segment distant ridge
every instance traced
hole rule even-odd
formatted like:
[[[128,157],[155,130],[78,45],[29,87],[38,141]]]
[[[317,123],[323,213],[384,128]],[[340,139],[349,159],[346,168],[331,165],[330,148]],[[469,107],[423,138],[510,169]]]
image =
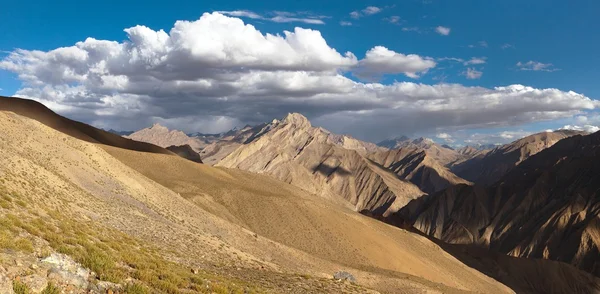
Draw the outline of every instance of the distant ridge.
[[[88,142],[103,144],[125,149],[144,152],[157,153],[175,155],[175,154],[163,148],[150,144],[127,139],[115,134],[66,118],[57,114],[42,104],[35,101],[26,99],[0,96],[0,110],[5,111],[10,111],[23,116],[36,120],[49,127],[66,134]]]

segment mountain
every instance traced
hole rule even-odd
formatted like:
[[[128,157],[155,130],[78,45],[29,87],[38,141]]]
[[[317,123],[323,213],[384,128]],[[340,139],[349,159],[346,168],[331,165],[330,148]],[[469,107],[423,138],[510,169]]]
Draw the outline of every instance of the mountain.
[[[81,140],[93,143],[98,143],[113,146],[120,148],[144,152],[168,154],[174,155],[173,153],[163,148],[150,144],[131,140],[91,126],[59,116],[43,105],[32,100],[0,96],[0,111],[9,111],[25,117],[33,119],[51,128]]]
[[[135,132],[131,131],[118,131],[113,129],[109,129],[108,132],[121,136],[127,136]]]
[[[194,151],[199,152],[206,144],[202,141],[195,138],[188,137],[184,132],[176,130],[171,130],[157,123],[156,123],[151,127],[139,130],[125,137],[133,140],[150,143],[165,148],[171,146],[189,145]]]
[[[279,122],[276,120],[272,121],[274,122],[261,124],[254,126],[247,125],[241,129],[235,128],[227,132],[220,134],[219,135],[218,139],[214,140],[203,149],[201,153],[205,163],[211,165],[215,165],[241,145],[250,143],[270,130],[270,129]]]
[[[376,145],[390,149],[411,148],[424,150],[428,156],[439,162],[442,166],[448,166],[462,158],[462,156],[456,151],[451,148],[445,147],[436,143],[431,139],[422,137],[412,140],[405,136],[380,142]]]
[[[402,146],[399,145],[410,141],[410,138],[406,136],[400,136],[400,137],[389,139],[384,140],[376,144],[379,146],[390,149],[395,149]]]
[[[457,176],[445,167],[441,165],[438,161],[428,154],[427,150],[416,147],[405,147],[381,152],[376,152],[369,154],[368,158],[397,174],[400,178],[408,180],[417,186],[423,191],[427,193],[433,193],[457,184],[470,184],[469,182]]]
[[[473,156],[468,160],[455,164],[451,169],[454,173],[460,177],[478,184],[490,184],[496,181],[521,162],[531,156],[551,146],[562,139],[579,134],[585,134],[585,132],[568,130],[560,130],[552,132],[544,132],[531,135],[518,140],[509,144],[497,147],[485,154],[479,153],[483,156]]]
[[[264,173],[302,188],[309,192],[347,204],[357,211],[367,210],[379,215],[387,214],[395,211],[412,199],[420,197],[424,194],[419,188],[407,181],[400,179],[395,174],[371,161],[364,156],[372,145],[344,136],[335,135],[321,128],[312,127],[308,119],[300,114],[289,114],[283,121],[276,121],[270,127],[269,131],[250,143],[241,146],[218,163],[217,166],[241,169],[257,173]]]
[[[511,169],[497,182],[487,188],[479,186],[457,185],[436,194],[414,200],[390,218],[397,223],[404,221],[426,234],[450,243],[461,244],[473,244],[518,257],[551,259],[568,263],[600,277],[600,159],[600,132],[586,136],[573,132],[557,132],[545,134],[538,134],[511,144],[517,152],[527,159]],[[539,150],[559,139],[568,136],[543,150]],[[537,142],[529,147],[523,142]]]
[[[199,163],[203,163],[200,154],[195,151],[188,145],[182,145],[180,146],[170,146],[166,148],[168,150],[182,157],[195,162]]]
[[[8,105],[15,110],[30,110],[29,117],[5,110],[0,111],[0,247],[0,293],[11,293],[13,287],[34,289],[37,294],[50,282],[60,290],[72,293],[188,293],[205,292],[214,293],[397,293],[399,288],[408,293],[445,292],[512,293],[511,289],[457,260],[425,237],[395,228],[357,213],[270,177],[234,169],[218,168],[195,163],[172,154],[159,147],[126,139],[56,115],[36,102],[0,99],[0,107]],[[331,276],[338,271],[350,272],[356,279],[356,284],[336,282]]]

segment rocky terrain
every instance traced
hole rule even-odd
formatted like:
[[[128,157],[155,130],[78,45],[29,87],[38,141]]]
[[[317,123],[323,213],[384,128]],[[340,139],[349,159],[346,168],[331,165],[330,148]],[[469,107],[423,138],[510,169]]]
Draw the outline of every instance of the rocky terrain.
[[[562,139],[579,134],[585,134],[585,132],[568,130],[558,130],[553,132],[544,132],[531,135],[518,140],[509,144],[499,146],[489,151],[478,151],[473,148],[461,150],[463,154],[470,154],[469,159],[453,165],[451,169],[455,174],[465,179],[478,184],[492,184],[521,162],[533,155],[551,146]]]
[[[433,193],[457,184],[469,184],[471,183],[455,175],[429,154],[428,149],[424,149],[416,147],[404,147],[400,148],[381,152],[376,152],[369,154],[368,158],[397,174],[400,178],[408,180],[417,186],[423,191],[427,193]]]
[[[1,98],[0,107],[20,111],[0,111],[0,224],[2,287],[17,292],[45,289],[67,293],[101,293],[105,291],[131,293],[323,293],[412,293],[513,292],[509,288],[461,262],[424,237],[390,226],[270,177],[233,169],[216,168],[186,160],[165,149],[125,139],[57,116],[35,102]],[[339,275],[340,271],[351,274],[356,283]]]
[[[513,143],[515,153],[525,160],[509,170],[500,180],[488,187],[460,185],[451,187],[439,193],[413,201],[391,218],[398,222],[406,221],[426,234],[449,243],[460,244],[473,244],[512,256],[549,259],[568,263],[600,277],[599,231],[600,191],[600,133],[583,136],[574,132],[562,131],[557,133],[538,134]],[[523,145],[533,139],[537,141],[533,146]],[[571,136],[555,143],[554,139],[567,136]],[[554,145],[543,150],[538,150],[550,144]]]
[[[461,154],[451,148],[445,147],[436,143],[432,140],[428,138],[419,138],[412,140],[405,136],[380,142],[376,145],[390,149],[395,149],[408,148],[424,150],[428,156],[437,161],[441,166],[449,166],[456,161],[465,158]]]
[[[171,146],[178,146],[187,145],[191,147],[194,151],[199,152],[208,144],[201,140],[187,136],[184,132],[176,130],[171,130],[157,123],[152,126],[135,132],[124,137],[134,140],[153,144],[165,148]]]
[[[217,166],[236,168],[257,173],[264,173],[318,195],[336,201],[344,201],[357,211],[368,210],[376,214],[386,215],[405,205],[409,200],[417,198],[424,194],[417,186],[398,177],[390,171],[376,164],[364,156],[370,148],[378,148],[368,144],[363,144],[354,139],[333,134],[321,128],[312,127],[307,118],[299,114],[289,114],[285,119],[273,125],[270,130],[251,143],[241,146],[218,163]]]

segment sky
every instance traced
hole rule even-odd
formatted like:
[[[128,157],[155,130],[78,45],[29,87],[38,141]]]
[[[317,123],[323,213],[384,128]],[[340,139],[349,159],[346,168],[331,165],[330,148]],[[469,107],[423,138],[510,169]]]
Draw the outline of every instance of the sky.
[[[290,112],[303,113],[315,125],[373,142],[404,135],[412,137],[424,136],[452,146],[509,142],[532,133],[563,128],[597,131],[600,124],[600,74],[599,1],[516,0],[496,1],[465,0],[345,1],[146,1],[12,1],[2,4],[0,32],[0,95],[36,99],[60,114],[106,129],[137,130],[157,122],[187,132],[217,133],[246,124],[255,124],[283,117]]]

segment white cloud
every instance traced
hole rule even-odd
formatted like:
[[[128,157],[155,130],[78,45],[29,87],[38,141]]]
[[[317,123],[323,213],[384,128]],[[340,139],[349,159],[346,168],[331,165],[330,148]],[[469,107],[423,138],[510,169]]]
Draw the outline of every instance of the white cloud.
[[[353,11],[349,14],[351,18],[356,19],[358,19],[362,17],[367,16],[373,15],[381,12],[383,9],[379,7],[373,6],[368,6],[360,11],[356,10],[357,11]]]
[[[591,133],[594,133],[600,131],[600,127],[599,126],[589,125],[566,125],[559,129],[564,130],[572,130],[583,131]]]
[[[486,57],[473,57],[469,60],[464,62],[464,64],[465,66],[470,65],[474,65],[485,64],[487,59]]]
[[[367,52],[365,58],[359,62],[357,69],[354,72],[355,75],[363,78],[374,78],[376,79],[385,74],[404,74],[409,77],[414,78],[418,78],[420,74],[426,72],[437,65],[432,58],[424,57],[413,54],[406,55],[392,51],[382,46],[376,46]]]
[[[454,143],[455,141],[451,135],[447,133],[439,133],[435,136],[439,139],[441,139],[445,142],[449,144]]]
[[[261,15],[251,11],[245,10],[238,10],[234,11],[216,11],[219,13],[226,15],[237,17],[245,17],[247,18],[265,20],[279,23],[298,22],[309,24],[317,24],[321,25],[326,23],[319,17],[296,17],[296,13],[278,11],[274,12],[275,16],[267,17]]]
[[[513,49],[515,48],[514,45],[508,43],[504,43],[506,44],[501,45],[501,49]]]
[[[536,132],[520,130],[513,130],[511,131],[503,131],[492,133],[476,133],[468,135],[463,141],[469,145],[486,145],[490,144],[495,145],[511,143],[512,142],[533,134]]]
[[[478,79],[482,77],[483,73],[482,71],[479,71],[473,68],[467,68],[467,70],[466,71],[462,73],[467,79]]]
[[[339,22],[341,26],[352,26],[352,22],[346,21],[341,21]]]
[[[544,63],[533,61],[529,61],[524,63],[523,62],[519,62],[515,65],[517,66],[519,70],[526,71],[542,71],[551,72],[560,70],[553,67],[553,64],[549,63]]]
[[[485,41],[480,41],[475,44],[468,45],[469,48],[478,48],[476,47],[486,48],[488,47],[488,43]]]
[[[389,17],[383,18],[383,20],[392,24],[400,24],[401,18],[398,16],[391,16]]]
[[[416,27],[404,27],[403,26],[402,31],[409,32],[416,32],[420,33],[422,32],[420,28]]]
[[[441,26],[439,26],[435,28],[436,32],[441,35],[446,36],[450,34],[451,30],[450,28]]]
[[[382,9],[378,7],[373,6],[369,6],[362,10],[362,12],[366,15],[371,15],[379,13],[383,10]]]
[[[406,55],[381,47],[374,47],[360,63],[352,52],[342,53],[329,46],[319,31],[299,28],[276,35],[263,33],[240,19],[208,12],[196,21],[178,21],[169,32],[138,26],[126,29],[127,41],[121,42],[89,38],[73,45],[48,51],[16,50],[0,61],[0,68],[16,73],[23,84],[15,95],[41,101],[52,109],[77,120],[117,129],[139,129],[158,119],[168,120],[174,127],[187,131],[215,131],[234,122],[257,123],[271,120],[292,111],[301,112],[320,125],[337,132],[349,133],[363,139],[376,140],[401,133],[433,131],[444,132],[443,128],[476,128],[512,125],[571,117],[600,106],[598,102],[578,93],[553,89],[541,89],[518,85],[490,88],[465,86],[457,84],[441,84],[431,85],[407,82],[394,82],[389,84],[356,82],[343,75],[345,71],[367,70],[374,74],[398,73],[419,75],[436,64],[433,60],[415,55]]]

